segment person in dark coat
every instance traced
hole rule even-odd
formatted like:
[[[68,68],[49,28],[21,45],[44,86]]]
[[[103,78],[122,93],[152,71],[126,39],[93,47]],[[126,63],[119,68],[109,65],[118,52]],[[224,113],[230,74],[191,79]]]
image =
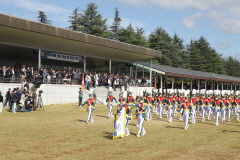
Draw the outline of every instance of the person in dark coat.
[[[3,105],[3,97],[1,91],[0,92],[0,115],[2,113]]]
[[[11,109],[12,113],[16,113],[16,109],[18,101],[19,101],[19,97],[17,93],[17,91],[18,90],[14,89],[12,95],[11,94],[12,107],[12,111]]]
[[[11,89],[9,88],[5,96],[6,100],[5,102],[5,106],[6,106],[10,107],[10,111],[11,109]]]

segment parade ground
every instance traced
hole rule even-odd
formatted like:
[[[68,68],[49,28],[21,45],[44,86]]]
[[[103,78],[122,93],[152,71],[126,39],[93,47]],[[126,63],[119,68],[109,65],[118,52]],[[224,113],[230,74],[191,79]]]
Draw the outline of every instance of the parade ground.
[[[240,159],[240,123],[234,120],[228,123],[220,125],[216,128],[214,120],[202,123],[199,118],[196,124],[191,124],[188,130],[184,130],[184,123],[175,119],[172,123],[167,123],[165,116],[162,121],[156,116],[150,121],[145,121],[144,124],[147,134],[145,136],[138,138],[136,136],[138,129],[136,126],[137,120],[132,120],[129,126],[131,136],[113,140],[113,123],[114,119],[107,119],[107,107],[102,105],[97,105],[94,114],[95,123],[89,124],[85,122],[87,118],[87,112],[83,112],[76,104],[70,104],[66,105],[54,105],[48,106],[42,111],[14,114],[5,111],[0,117],[0,149],[1,153],[0,160],[15,159],[19,160],[34,159],[47,159],[51,160],[56,159],[60,159],[64,160],[69,159],[132,159],[160,159],[186,159]]]

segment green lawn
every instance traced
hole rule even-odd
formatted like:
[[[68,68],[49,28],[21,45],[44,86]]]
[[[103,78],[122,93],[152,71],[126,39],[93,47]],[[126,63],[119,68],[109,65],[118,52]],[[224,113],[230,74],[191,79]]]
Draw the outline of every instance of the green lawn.
[[[5,111],[0,117],[0,159],[12,160],[45,159],[53,160],[56,159],[68,160],[75,159],[128,159],[132,160],[137,159],[142,159],[146,160],[153,159],[159,160],[172,159],[211,159],[215,160],[228,159],[240,159],[240,124],[235,119],[231,123],[221,124],[216,128],[214,121],[207,121],[203,123],[198,119],[197,123],[190,126],[186,132],[184,129],[184,123],[176,120],[172,123],[167,123],[165,117],[162,121],[156,116],[150,121],[144,123],[147,134],[143,137],[137,138],[136,134],[138,130],[136,126],[136,120],[133,120],[129,126],[131,135],[128,137],[112,140],[113,130],[113,119],[106,118],[107,112],[107,107],[99,105],[94,113],[95,123],[86,125],[87,113],[80,110],[78,106],[70,104],[64,105],[55,105],[47,106],[46,110],[26,113],[21,113],[13,114]]]

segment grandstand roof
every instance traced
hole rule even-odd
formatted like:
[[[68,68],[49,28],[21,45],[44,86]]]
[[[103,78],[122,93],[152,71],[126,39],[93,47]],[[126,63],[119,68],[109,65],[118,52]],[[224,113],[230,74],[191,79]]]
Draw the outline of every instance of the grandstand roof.
[[[167,76],[176,77],[190,78],[194,79],[211,80],[226,82],[239,83],[240,83],[240,79],[239,77],[235,77],[224,75],[217,74],[205,72],[193,70],[180,68],[174,67],[165,66],[165,65],[152,64],[152,68],[158,70],[162,72]]]
[[[41,49],[53,51],[55,52],[66,53],[73,55],[82,55],[92,57],[110,59],[120,61],[124,61],[129,62],[147,59],[153,58],[161,56],[161,52],[147,48],[145,48],[117,41],[86,34],[52,26],[15,17],[7,15],[0,14],[0,43],[5,44],[19,46],[36,49]]]

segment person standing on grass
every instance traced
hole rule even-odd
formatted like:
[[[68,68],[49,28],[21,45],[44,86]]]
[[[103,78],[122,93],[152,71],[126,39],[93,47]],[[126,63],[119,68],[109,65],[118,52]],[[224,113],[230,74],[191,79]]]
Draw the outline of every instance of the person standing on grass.
[[[93,122],[94,122],[93,116],[92,116],[94,109],[95,111],[94,105],[95,107],[95,103],[94,99],[93,99],[91,94],[90,93],[88,100],[82,105],[86,105],[87,103],[88,107],[87,109],[88,113],[88,121],[87,119],[86,123]]]
[[[138,122],[139,128],[138,132],[137,137],[140,137],[140,133],[141,135],[141,132],[143,137],[146,133],[145,129],[143,125],[145,118],[145,107],[143,97],[140,98],[140,103],[137,108],[137,112]]]
[[[125,108],[126,114],[126,121],[125,126],[126,132],[126,136],[129,136],[130,134],[130,132],[128,128],[128,124],[130,123],[132,115],[131,117],[131,106],[130,106],[126,103],[126,99],[124,97],[123,100],[119,105],[121,107],[117,110],[117,114],[121,114],[120,113],[123,108]]]
[[[225,121],[225,114],[226,110],[225,106],[221,100],[219,99],[217,99],[215,103],[214,111],[214,115],[216,122],[216,126],[220,125],[219,124],[219,117],[221,111],[222,114],[222,123],[226,122]]]
[[[191,122],[192,124],[196,123],[196,118],[197,114],[196,116],[198,108],[197,106],[198,104],[197,98],[195,96],[192,101],[192,108],[191,113],[192,117]]]
[[[187,130],[189,126],[189,124],[188,123],[190,110],[192,110],[191,101],[192,100],[185,100],[185,104],[184,102],[181,107],[183,110],[183,118],[185,125],[184,129]]]
[[[78,95],[79,101],[78,105],[81,107],[82,107],[82,105],[83,93],[82,88],[79,88],[79,93],[78,91],[79,97]]]
[[[161,94],[158,98],[158,106],[159,118],[162,119],[163,107],[163,102],[164,98]]]
[[[240,100],[238,96],[237,100],[236,98],[234,104],[235,105],[235,109],[234,112],[236,116],[237,122],[239,119],[239,111],[240,107],[239,109],[240,104]]]
[[[12,111],[11,109],[12,113],[16,113],[17,101],[18,103],[19,97],[17,93],[17,91],[18,90],[14,89],[12,95],[11,94],[12,98],[11,96],[12,104]]]
[[[3,105],[3,97],[1,91],[0,92],[0,115],[2,113]]]
[[[106,102],[109,104],[107,104],[109,111],[108,118],[110,118],[114,117],[112,113],[113,103],[112,105],[114,99],[117,104],[117,101],[115,97],[113,96],[111,92],[109,92],[108,99],[107,97]]]
[[[228,122],[232,121],[231,120],[231,114],[232,108],[231,103],[231,99],[226,97],[225,101],[224,99],[224,104],[226,108],[226,112],[228,117]]]
[[[147,107],[146,111],[147,121],[151,120],[152,118],[151,111],[153,102],[153,98],[151,97],[149,93],[148,93],[146,98],[145,101],[147,103]]]
[[[205,105],[206,103],[206,109],[208,120],[212,120],[211,119],[212,105],[211,107],[212,103],[212,98],[208,97],[206,100]]]
[[[5,96],[5,102],[4,106],[10,107],[9,108],[10,111],[11,109],[11,105],[12,107],[11,102],[11,89],[9,88]]]
[[[205,97],[202,97],[200,101],[201,114],[202,118],[202,122],[206,121],[205,120],[205,114],[206,106],[205,105],[206,101]]]

